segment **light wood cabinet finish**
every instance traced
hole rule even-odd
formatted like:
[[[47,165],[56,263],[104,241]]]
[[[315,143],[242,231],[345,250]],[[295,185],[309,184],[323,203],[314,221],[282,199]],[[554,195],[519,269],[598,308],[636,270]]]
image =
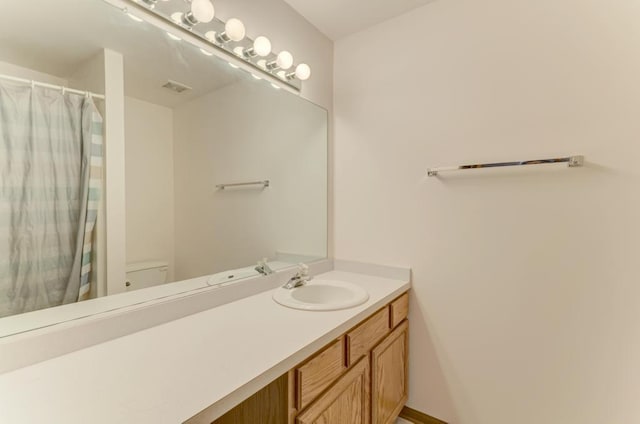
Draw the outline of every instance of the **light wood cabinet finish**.
[[[296,409],[300,411],[305,408],[323,391],[330,385],[346,370],[345,357],[344,336],[331,345],[318,355],[302,365],[296,368],[295,372],[297,392],[296,395]]]
[[[288,409],[287,400],[288,382],[287,375],[285,374],[251,397],[215,421],[214,424],[238,424],[242,423],[279,424],[286,423],[288,418]],[[197,416],[191,419],[196,419]]]
[[[389,332],[390,315],[390,308],[386,307],[379,311],[370,318],[348,333],[346,337],[347,338],[348,366],[357,362],[362,357],[368,354],[374,346],[380,342]]]
[[[399,325],[381,344],[374,348],[371,354],[372,370],[372,424],[388,424],[393,423],[404,406],[408,398],[408,320]]]
[[[334,424],[338,423],[359,424],[370,424],[369,412],[370,408],[370,366],[368,358],[364,358],[337,381],[333,387],[326,392],[304,412],[296,418],[296,424]]]
[[[408,293],[406,293],[391,303],[390,308],[390,316],[391,320],[390,327],[392,329],[396,327],[403,321],[408,317],[409,302],[409,298]]]

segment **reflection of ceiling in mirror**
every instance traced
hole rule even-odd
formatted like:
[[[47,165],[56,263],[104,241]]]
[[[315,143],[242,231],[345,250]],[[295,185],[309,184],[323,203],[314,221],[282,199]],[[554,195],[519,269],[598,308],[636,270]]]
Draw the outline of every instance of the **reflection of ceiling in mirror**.
[[[134,21],[121,11],[100,0],[32,0],[12,3],[11,13],[0,13],[0,60],[65,79],[71,77],[78,67],[106,48],[123,53],[125,65],[125,85],[126,95],[169,107],[173,107],[234,82],[241,77],[240,71],[233,69],[220,59],[203,55],[198,49],[184,42],[173,40],[162,31],[148,24]],[[191,87],[191,91],[177,94],[162,87],[169,79]]]

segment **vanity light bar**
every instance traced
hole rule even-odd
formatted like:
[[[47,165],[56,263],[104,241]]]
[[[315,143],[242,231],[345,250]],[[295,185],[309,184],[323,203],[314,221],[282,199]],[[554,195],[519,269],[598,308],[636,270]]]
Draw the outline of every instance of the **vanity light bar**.
[[[156,0],[127,0],[141,6],[171,24],[189,32],[205,41],[212,46],[236,57],[252,67],[275,78],[279,81],[299,90],[299,82],[308,80],[311,76],[311,67],[303,62],[294,66],[294,57],[287,51],[282,51],[276,54],[272,52],[271,42],[267,37],[262,35],[252,39],[246,36],[246,28],[240,19],[230,18],[226,22],[215,18],[215,10],[211,0],[178,0],[186,2],[189,6],[187,11],[162,12],[163,6]],[[164,0],[160,3],[168,4],[173,0]],[[220,27],[216,32],[212,27]],[[197,31],[202,28],[206,28],[206,31]],[[240,43],[249,44],[249,46],[240,45]]]

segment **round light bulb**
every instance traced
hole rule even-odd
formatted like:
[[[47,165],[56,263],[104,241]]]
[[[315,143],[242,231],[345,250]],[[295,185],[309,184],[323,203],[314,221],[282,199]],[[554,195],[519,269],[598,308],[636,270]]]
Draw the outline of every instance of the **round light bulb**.
[[[237,42],[243,40],[246,34],[244,25],[239,19],[233,18],[229,19],[225,25],[225,33],[229,39]]]
[[[311,68],[306,64],[302,63],[297,66],[295,71],[295,75],[299,80],[304,81],[308,80],[311,76]]]
[[[215,42],[216,38],[216,32],[214,31],[207,31],[204,35],[206,39],[210,41],[211,42]]]
[[[215,15],[214,7],[210,0],[192,0],[191,5],[191,12],[195,18],[200,22],[204,23],[208,23],[212,21]]]
[[[292,54],[287,51],[283,51],[278,54],[276,61],[277,66],[282,69],[286,70],[290,68],[293,64],[294,60]]]
[[[271,52],[272,46],[270,41],[267,37],[259,36],[254,41],[253,47],[255,52],[258,56],[264,57],[268,56]]]

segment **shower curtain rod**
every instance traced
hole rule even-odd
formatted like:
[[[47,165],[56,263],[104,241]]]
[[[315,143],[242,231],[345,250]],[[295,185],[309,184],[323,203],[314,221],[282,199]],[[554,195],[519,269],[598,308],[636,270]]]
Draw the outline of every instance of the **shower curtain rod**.
[[[5,75],[0,74],[0,79],[3,79],[15,82],[30,84],[33,86],[38,86],[47,88],[60,90],[64,93],[69,93],[83,96],[88,95],[94,98],[105,100],[105,96],[87,91],[76,90],[62,86],[56,85],[40,82],[34,80],[26,79]]]

